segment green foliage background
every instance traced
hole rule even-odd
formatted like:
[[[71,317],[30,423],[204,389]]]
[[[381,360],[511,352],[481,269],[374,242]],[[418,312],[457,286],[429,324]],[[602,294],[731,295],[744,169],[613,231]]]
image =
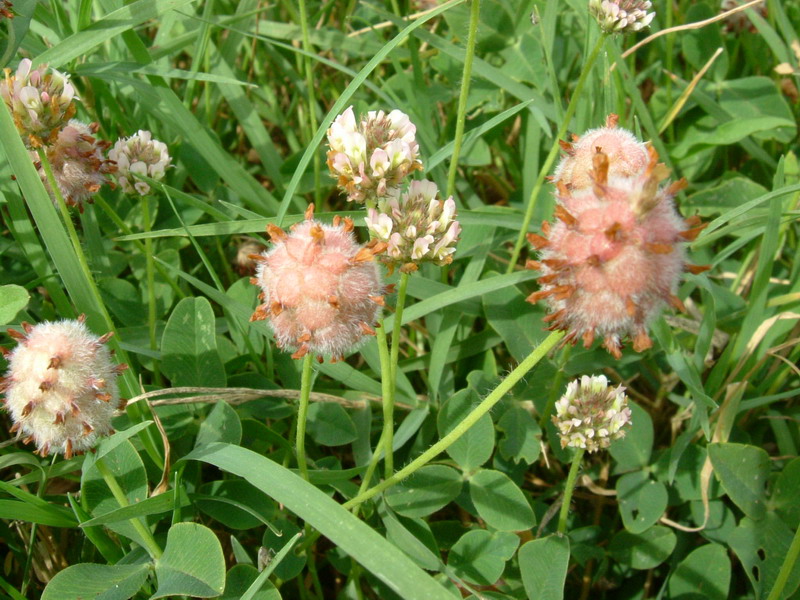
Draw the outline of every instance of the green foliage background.
[[[229,598],[670,598],[799,598],[800,567],[790,562],[800,519],[798,340],[800,334],[798,109],[800,5],[772,0],[744,13],[737,28],[729,20],[664,35],[623,59],[621,53],[649,33],[710,18],[720,11],[716,1],[657,1],[650,32],[607,39],[567,130],[580,134],[616,112],[622,125],[653,143],[663,161],[690,185],[678,198],[682,215],[699,215],[711,224],[690,247],[691,261],[712,266],[704,275],[686,275],[679,294],[689,313],[664,315],[653,327],[654,349],[615,360],[601,349],[558,349],[547,356],[447,451],[400,483],[349,511],[380,431],[381,374],[375,341],[342,363],[317,365],[308,426],[309,484],[296,475],[292,440],[301,368],[275,347],[264,323],[248,323],[258,292],[236,268],[237,250],[248,237],[263,241],[265,225],[296,223],[313,200],[320,219],[351,215],[364,240],[363,214],[337,193],[325,167],[324,131],[343,108],[402,110],[415,122],[426,176],[446,189],[458,112],[471,3],[455,0],[419,15],[435,3],[307,2],[305,20],[296,2],[205,0],[15,0],[15,19],[0,24],[0,58],[12,70],[21,56],[71,73],[80,97],[78,118],[100,123],[100,136],[111,141],[146,128],[168,145],[176,163],[153,200],[132,199],[104,187],[95,204],[72,218],[88,263],[82,263],[5,110],[0,111],[0,322],[12,325],[85,315],[96,334],[114,329],[116,355],[131,366],[121,383],[125,398],[160,392],[130,404],[96,454],[52,461],[13,441],[0,449],[0,593],[16,599],[212,597]],[[399,362],[394,464],[404,466],[451,430],[544,339],[543,308],[523,301],[535,288],[533,271],[507,269],[529,196],[598,31],[584,1],[482,0],[455,188],[463,234],[453,266],[425,268],[410,278]],[[607,453],[586,457],[572,504],[568,537],[553,534],[570,459],[542,412],[572,378],[595,372],[624,383],[633,402],[633,429]],[[533,223],[552,217],[553,193],[546,185],[536,199]],[[148,556],[142,530],[151,531],[163,555]],[[115,496],[102,473],[101,458],[122,486]],[[177,386],[214,390],[172,392]]]

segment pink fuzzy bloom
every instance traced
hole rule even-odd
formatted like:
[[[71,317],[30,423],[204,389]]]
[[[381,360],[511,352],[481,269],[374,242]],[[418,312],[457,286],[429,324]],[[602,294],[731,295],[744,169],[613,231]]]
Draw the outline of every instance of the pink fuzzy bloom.
[[[9,355],[9,367],[2,385],[5,390],[5,406],[14,423],[11,432],[20,431],[26,442],[35,442],[39,455],[46,456],[51,452],[64,454],[67,459],[92,448],[100,437],[112,434],[111,419],[116,411],[124,407],[125,401],[120,401],[116,380],[117,375],[127,368],[125,364],[113,365],[109,349],[104,345],[110,334],[100,337],[93,335],[87,328],[82,319],[54,322],[44,322],[35,326],[23,323],[24,334],[9,328],[8,333],[20,343]]]
[[[575,136],[572,143],[560,142],[566,154],[557,167],[552,180],[557,184],[562,182],[571,190],[580,190],[592,185],[593,160],[598,150],[608,157],[609,170],[607,176],[631,176],[641,173],[649,163],[648,145],[640,141],[630,132],[617,126],[618,117],[615,113],[607,117],[605,127],[589,130],[579,137]]]
[[[613,169],[608,156],[597,147],[589,176],[593,185],[580,189],[570,189],[562,179],[558,183],[556,223],[543,223],[544,236],[529,234],[528,239],[540,252],[540,261],[529,261],[528,267],[541,271],[540,283],[541,289],[527,297],[531,303],[545,299],[552,312],[545,319],[553,329],[567,331],[565,340],[574,343],[580,336],[588,349],[597,336],[602,337],[605,348],[618,359],[621,355],[621,339],[631,337],[635,351],[643,351],[653,345],[646,328],[667,303],[682,310],[684,306],[675,294],[683,271],[700,272],[706,268],[685,264],[684,242],[694,240],[704,226],[695,218],[684,220],[678,215],[672,199],[675,193],[686,185],[684,179],[665,187],[659,186],[669,172],[651,148],[645,168],[630,176],[610,175]],[[583,177],[585,173],[573,172],[575,178]]]
[[[385,244],[366,247],[358,245],[352,233],[353,221],[336,217],[332,226],[313,220],[313,203],[306,213],[306,220],[293,226],[288,234],[273,224],[266,228],[275,246],[269,251],[252,257],[259,262],[253,282],[261,287],[263,304],[257,308],[250,320],[267,319],[274,332],[278,347],[296,350],[292,358],[300,358],[310,352],[320,356],[329,355],[335,361],[365,341],[365,335],[375,334],[372,326],[383,303],[383,288],[374,255],[385,249]]]
[[[113,161],[105,159],[103,154],[110,145],[107,141],[96,139],[95,134],[98,128],[96,123],[87,125],[73,118],[64,128],[60,130],[54,143],[45,147],[46,154],[50,163],[55,181],[67,206],[77,206],[82,213],[85,203],[90,203],[103,184],[111,183],[105,176],[116,171],[116,167]],[[55,196],[36,152],[30,151],[31,157],[47,190],[55,203]]]

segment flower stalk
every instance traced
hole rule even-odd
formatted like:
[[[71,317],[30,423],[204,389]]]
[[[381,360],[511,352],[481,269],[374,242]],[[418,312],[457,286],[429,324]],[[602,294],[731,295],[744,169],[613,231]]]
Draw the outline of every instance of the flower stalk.
[[[574,454],[565,487],[564,495],[559,514],[558,527],[557,531],[561,534],[566,533],[567,521],[567,517],[569,512],[569,508],[577,477],[580,469],[585,450],[579,447]]]
[[[313,354],[306,354],[303,361],[301,379],[301,386],[297,419],[297,426],[295,443],[298,466],[302,478],[308,481],[309,478],[305,448],[305,438],[307,419],[307,415],[312,384],[312,366]]]

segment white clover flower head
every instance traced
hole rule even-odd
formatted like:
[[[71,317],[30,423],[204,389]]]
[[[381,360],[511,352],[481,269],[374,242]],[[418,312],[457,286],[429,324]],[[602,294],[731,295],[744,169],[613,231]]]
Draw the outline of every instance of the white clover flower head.
[[[653,11],[647,12],[653,5],[649,0],[589,0],[589,11],[594,16],[602,30],[607,33],[623,33],[640,31],[651,23],[655,15]]]
[[[117,179],[123,191],[128,194],[147,195],[151,189],[147,183],[131,176],[131,174],[144,175],[156,180],[161,180],[164,176],[167,168],[171,167],[171,159],[166,144],[153,138],[151,132],[144,130],[139,130],[134,136],[119,139],[109,153],[109,158],[117,164]]]
[[[562,448],[568,446],[583,449],[591,453],[609,447],[612,441],[622,438],[631,422],[631,413],[623,386],[612,387],[605,376],[584,376],[569,383],[565,394],[555,404],[556,414],[551,418],[559,431]]]
[[[456,217],[456,207],[452,197],[445,200],[439,199],[437,185],[429,180],[412,181],[407,191],[399,197],[379,200],[377,209],[370,209],[365,221],[374,241],[387,243],[387,252],[381,259],[392,268],[399,265],[402,272],[412,272],[418,269],[419,264],[426,261],[441,265],[450,264],[461,229]]]
[[[389,197],[396,197],[400,191],[400,185],[405,177],[422,166],[418,157],[419,149],[415,137],[416,128],[405,113],[398,110],[391,111],[388,115],[382,111],[371,111],[358,122],[351,106],[335,119],[328,131],[328,165],[332,176],[336,178],[338,187],[346,194],[349,201],[360,202],[380,200]]]
[[[111,354],[105,343],[111,334],[99,337],[91,333],[81,319],[46,322],[34,326],[23,322],[24,334],[11,329],[8,333],[20,343],[9,355],[9,367],[1,387],[5,389],[5,407],[13,420],[12,432],[20,431],[26,442],[34,442],[40,455],[45,456],[52,452],[62,454],[67,458],[91,449],[101,437],[113,433],[111,419],[117,410],[124,408],[125,401],[120,399],[115,377],[128,367],[123,364],[113,365]]]
[[[60,129],[74,116],[76,109],[74,102],[77,97],[68,75],[42,65],[33,71],[31,59],[21,59],[15,74],[9,69],[4,69],[5,76],[0,81],[0,96],[10,110],[16,126],[28,148],[37,148],[54,141]]]
[[[59,131],[53,143],[46,146],[45,150],[56,182],[61,195],[68,206],[76,206],[83,213],[85,203],[91,203],[94,195],[105,183],[114,184],[105,176],[116,171],[116,167],[113,162],[104,158],[103,154],[110,144],[95,137],[98,127],[96,122],[88,125],[72,118],[68,124]],[[48,192],[55,204],[57,200],[50,184],[49,180],[36,152],[31,150],[30,155]]]

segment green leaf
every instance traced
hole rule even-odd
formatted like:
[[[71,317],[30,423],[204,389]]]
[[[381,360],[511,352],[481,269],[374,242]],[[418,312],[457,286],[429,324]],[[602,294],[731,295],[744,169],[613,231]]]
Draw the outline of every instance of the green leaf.
[[[259,573],[257,569],[251,565],[241,564],[237,564],[228,571],[226,579],[225,591],[219,600],[242,600],[244,595],[259,577]],[[261,583],[261,587],[249,597],[253,600],[281,600],[281,595],[272,582],[267,579]]]
[[[622,564],[627,565],[635,569],[643,570],[652,569],[666,560],[672,553],[677,542],[677,537],[672,530],[663,526],[657,525],[639,534],[635,534],[624,530],[618,533],[612,540],[609,546],[609,551],[615,560]]]
[[[32,61],[35,66],[45,62],[52,67],[58,67],[74,59],[86,54],[95,47],[147,21],[158,17],[168,11],[183,7],[193,0],[139,0],[128,5],[111,12],[88,27],[67,38],[41,54]]]
[[[216,403],[211,411],[200,426],[195,445],[196,448],[213,442],[220,442],[236,444],[240,443],[242,436],[242,427],[240,419],[237,413],[227,402],[222,401]]]
[[[667,507],[668,497],[667,490],[662,483],[651,480],[646,472],[640,471],[623,475],[617,482],[616,487],[619,504],[619,509],[625,528],[629,531],[636,534],[642,533],[656,523],[664,513]]]
[[[652,419],[649,414],[636,403],[630,402],[632,425],[623,439],[613,442],[608,451],[617,462],[614,472],[623,472],[646,467],[649,463],[653,445],[654,433]]]
[[[427,465],[422,467],[411,476],[389,489],[386,493],[386,503],[396,512],[407,517],[423,517],[431,514],[441,509],[457,497],[462,487],[462,480],[460,474],[453,468],[442,465]]]
[[[71,512],[63,507],[52,505],[41,506],[32,504],[24,501],[0,499],[0,519],[17,520],[55,527],[65,527],[69,528],[77,526],[77,522]]]
[[[562,600],[564,596],[564,588],[570,555],[570,547],[569,538],[565,536],[552,535],[547,537],[530,541],[523,545],[518,552],[519,563],[523,584],[528,597],[540,600]]]
[[[458,576],[472,583],[483,585],[494,585],[502,575],[505,568],[505,564],[513,555],[519,544],[519,539],[515,534],[507,532],[498,532],[494,533],[484,530],[474,530],[466,533],[451,547],[448,559],[448,564]]]
[[[530,412],[519,406],[512,406],[503,414],[498,422],[497,427],[504,435],[498,444],[498,448],[503,458],[517,462],[523,461],[527,464],[531,464],[537,460],[540,454],[541,447],[540,443],[541,435],[541,429],[537,421],[531,416]]]
[[[447,449],[447,453],[467,472],[474,471],[486,462],[490,458],[494,448],[494,430],[490,414],[485,414],[467,432]],[[444,403],[437,417],[438,432],[441,437],[447,434],[467,416],[478,402],[478,396],[470,389],[464,389],[456,393]]]
[[[774,512],[767,512],[763,519],[757,521],[744,517],[728,539],[728,544],[735,553],[742,565],[742,569],[753,586],[756,599],[764,599],[772,588],[793,540],[793,532]],[[790,598],[800,585],[800,561],[795,563],[784,588],[782,598]]]
[[[440,570],[442,564],[437,545],[429,526],[423,519],[405,519],[401,520],[388,512],[380,515],[386,529],[386,538],[404,552],[422,568],[432,571]]]
[[[727,600],[729,592],[731,577],[731,565],[727,550],[723,546],[711,543],[700,547],[691,552],[675,569],[669,580],[669,597],[673,600]]]
[[[319,444],[327,446],[340,446],[353,442],[357,437],[355,425],[351,417],[340,404],[329,402],[317,402],[309,405],[307,430],[310,436]]]
[[[152,566],[148,563],[119,565],[107,565],[87,563],[81,563],[69,567],[57,573],[53,579],[49,582],[42,595],[42,600],[127,600],[137,593],[145,582]]]
[[[221,444],[213,444],[195,450],[183,460],[202,460],[245,479],[304,520],[370,571],[405,600],[453,600],[450,594],[399,550],[323,492],[283,467],[265,457],[240,447]]]
[[[155,565],[158,588],[152,599],[183,595],[205,598],[218,596],[223,592],[225,584],[225,562],[220,543],[215,534],[205,526],[195,523],[177,523],[170,528],[167,535],[167,542],[162,556],[157,560]]]
[[[208,300],[203,297],[185,298],[178,303],[168,321],[164,331],[161,345],[163,371],[170,379],[173,386],[224,387],[226,383],[224,368],[216,347],[215,320],[213,310]]]
[[[4,325],[12,321],[19,311],[23,309],[27,306],[29,299],[29,295],[26,289],[17,285],[9,284],[0,286],[0,326]]]
[[[776,511],[779,516],[792,528],[800,527],[800,503],[798,499],[800,495],[800,458],[795,458],[786,465],[776,480],[774,490],[770,499],[769,508]]]
[[[758,520],[764,517],[766,513],[766,497],[765,486],[770,467],[769,456],[766,451],[759,447],[749,445],[726,443],[715,443],[708,446],[708,451],[714,471],[727,495],[742,511],[754,520]]]
[[[470,496],[481,518],[485,520],[488,525],[502,531],[518,531],[530,529],[535,523],[535,516],[523,492],[508,476],[501,472],[485,469],[480,471],[470,478],[469,483]]]
[[[276,509],[274,502],[265,494],[245,481],[233,479],[209,482],[200,487],[199,494],[192,495],[198,508],[206,514],[228,527],[241,530],[251,529],[270,522],[275,517]]]

